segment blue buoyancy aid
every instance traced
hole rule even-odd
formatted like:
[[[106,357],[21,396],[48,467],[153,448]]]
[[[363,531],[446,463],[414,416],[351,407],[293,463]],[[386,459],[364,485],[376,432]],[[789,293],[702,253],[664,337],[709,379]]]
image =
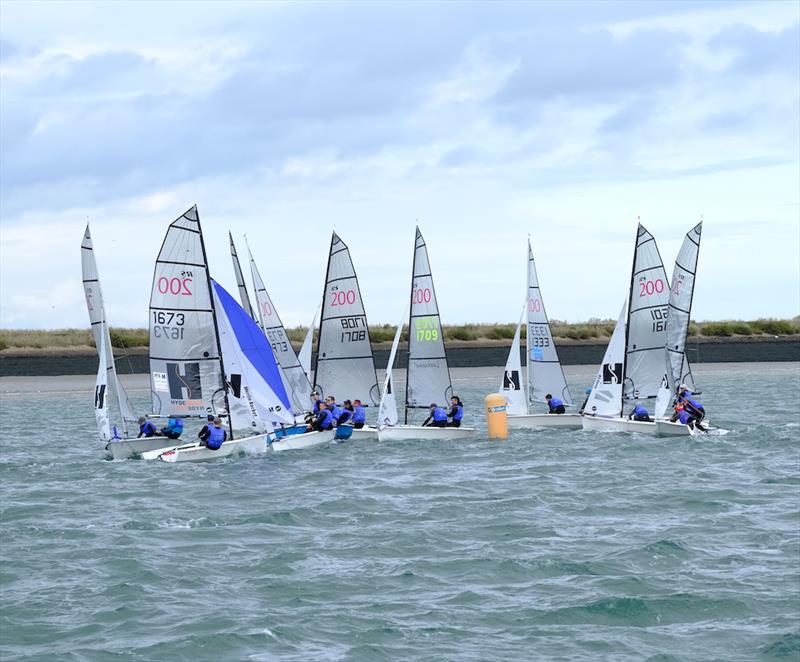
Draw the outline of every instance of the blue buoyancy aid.
[[[182,418],[169,418],[166,428],[168,431],[176,433],[182,433],[184,428],[184,422]]]
[[[553,397],[549,400],[548,404],[549,408],[551,411],[561,406],[564,406],[564,403],[560,399]]]
[[[155,425],[151,421],[147,421],[140,425],[140,434],[146,437],[151,437],[155,435],[157,431]]]
[[[448,417],[446,412],[442,407],[437,407],[433,409],[432,415],[433,421],[446,421]]]
[[[454,421],[461,421],[463,417],[463,405],[458,404],[453,406],[451,409],[451,414]]]
[[[221,427],[218,428],[212,424],[209,428],[209,436],[206,444],[209,449],[216,450],[220,448],[226,436],[226,431]]]
[[[322,430],[327,430],[332,429],[333,425],[333,417],[331,411],[327,409],[320,411],[317,417],[317,421],[319,422],[319,428]]]
[[[359,405],[354,408],[353,419],[353,423],[364,423],[366,420],[366,414],[365,407]]]
[[[678,413],[678,419],[681,424],[687,424],[692,418],[685,410],[681,409]]]
[[[312,410],[314,414],[318,414],[319,413],[321,400],[318,399],[313,401],[313,405]]]
[[[339,415],[337,419],[337,426],[347,422],[351,422],[353,412],[346,408],[341,408]]]
[[[342,413],[342,408],[338,404],[334,404],[328,408],[334,420],[338,421]]]
[[[639,404],[637,404],[632,414],[637,417],[649,417],[649,413],[647,409],[643,406]]]

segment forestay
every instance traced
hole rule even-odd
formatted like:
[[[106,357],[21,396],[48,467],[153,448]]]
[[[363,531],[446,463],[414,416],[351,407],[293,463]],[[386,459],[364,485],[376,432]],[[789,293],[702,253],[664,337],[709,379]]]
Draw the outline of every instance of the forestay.
[[[248,245],[248,253],[259,317],[262,329],[268,341],[283,372],[283,377],[288,388],[292,409],[298,414],[311,409],[311,385],[300,363],[278,313],[266,289]]]
[[[229,232],[230,249],[235,276],[240,297],[241,305],[250,318],[255,320],[255,316],[251,305],[237,252],[235,246],[231,233]]]
[[[247,429],[253,434],[271,431],[275,423],[294,424],[294,416],[272,349],[258,325],[224,288],[212,280],[214,301],[226,379],[232,427],[236,429]]]
[[[669,290],[663,263],[654,238],[643,226],[638,224],[629,299],[626,345],[626,357],[624,395],[627,400],[652,398],[657,396],[664,383],[664,351],[668,310]]]
[[[163,416],[204,416],[210,413],[222,414],[224,410],[224,388],[207,265],[197,208],[193,206],[169,226],[155,265],[150,304],[150,355],[151,387],[154,413]]]
[[[452,395],[452,385],[447,361],[439,312],[426,245],[418,227],[416,231],[413,263],[409,328],[408,369],[406,391],[406,406],[412,408],[428,408],[432,402],[446,407]]]
[[[401,322],[398,326],[393,341],[388,361],[378,415],[378,427],[381,428],[395,426],[398,421],[396,399],[394,394],[393,379],[392,373],[402,331],[403,323]]]
[[[614,330],[584,409],[584,415],[595,415],[603,417],[620,417],[622,413],[622,388],[624,371],[627,300],[622,309]]]
[[[114,391],[118,404],[124,433],[127,437],[127,421],[135,421],[137,416],[122,385],[117,377],[107,321],[106,321],[104,304],[89,226],[87,224],[81,245],[82,279],[87,307],[89,314],[93,337],[99,356],[99,364],[95,392],[95,410],[99,435],[105,441],[111,438],[108,403],[109,390]]]
[[[693,392],[695,388],[688,360],[685,351],[692,305],[702,228],[702,223],[698,223],[686,236],[675,262],[670,290],[666,337],[667,361],[667,376],[671,393],[675,393],[679,384],[686,384]]]
[[[521,382],[522,369],[520,355],[520,341],[522,320],[525,314],[524,309],[517,326],[507,360],[501,384],[501,391],[507,400],[507,411],[509,415],[527,415],[527,404],[525,394]]]
[[[367,320],[360,290],[348,247],[334,232],[332,236],[325,285],[323,292],[315,378],[315,388],[323,398],[331,395],[340,399],[360,399],[364,404],[377,405],[379,401],[379,391]]]
[[[527,306],[527,332],[526,336],[527,356],[527,390],[529,403],[546,402],[545,396],[549,393],[557,397],[570,407],[573,403],[557,353],[543,301],[532,251],[529,240],[528,245],[528,283]]]

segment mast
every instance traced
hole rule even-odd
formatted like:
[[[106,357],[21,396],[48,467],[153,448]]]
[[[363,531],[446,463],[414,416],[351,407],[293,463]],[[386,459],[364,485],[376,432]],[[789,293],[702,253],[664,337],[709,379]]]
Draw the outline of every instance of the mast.
[[[417,254],[416,245],[417,240],[416,238],[419,230],[417,225],[415,230],[412,266],[412,276],[410,280],[409,304],[408,331],[408,336],[406,352],[407,358],[407,373],[405,383],[404,412],[404,424],[408,425],[408,405],[409,373],[411,369],[410,351],[411,347],[412,319],[413,300],[414,274],[416,271],[416,258]]]
[[[628,355],[627,349],[629,345],[630,323],[631,307],[634,288],[634,283],[636,264],[636,256],[638,248],[638,242],[643,228],[640,222],[640,217],[637,216],[637,227],[636,236],[634,244],[634,252],[632,262],[629,292],[627,300],[627,310],[626,314],[624,343],[625,351],[623,355],[622,386],[620,405],[620,415],[622,415],[624,404],[625,385],[627,377]]]
[[[321,315],[324,316],[324,307],[327,290],[327,286],[334,241],[335,233],[334,231],[332,234],[325,274],[325,278],[321,300],[320,309],[322,311]],[[313,390],[317,390],[317,383],[319,356],[320,345],[322,336],[322,317],[320,320],[320,332],[318,335],[316,346],[317,350],[314,356],[314,379]]]
[[[197,217],[199,236],[203,257],[203,261],[206,266],[206,281],[209,297],[217,345],[219,349],[219,358],[224,401],[227,414],[230,433],[230,439],[233,440],[234,436],[233,424],[228,397],[228,385],[225,378],[225,370],[216,310],[208,265],[207,255],[197,206],[195,205],[195,214]]]

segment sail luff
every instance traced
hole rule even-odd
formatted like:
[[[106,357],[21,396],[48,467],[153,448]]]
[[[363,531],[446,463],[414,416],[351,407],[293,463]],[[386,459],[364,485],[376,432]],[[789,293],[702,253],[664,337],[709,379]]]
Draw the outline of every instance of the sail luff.
[[[251,318],[255,319],[253,311],[247,290],[233,238],[229,230],[229,237],[231,256],[242,308],[246,311]]]

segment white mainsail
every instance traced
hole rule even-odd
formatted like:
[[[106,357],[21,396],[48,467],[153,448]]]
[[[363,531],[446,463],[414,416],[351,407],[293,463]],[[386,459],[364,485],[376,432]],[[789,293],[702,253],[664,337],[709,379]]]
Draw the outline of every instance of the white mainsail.
[[[664,351],[668,311],[669,289],[663,263],[654,238],[640,223],[637,229],[637,237],[633,265],[628,310],[624,383],[624,395],[627,400],[636,400],[656,397],[664,382]]]
[[[506,363],[500,391],[505,395],[507,403],[507,411],[509,415],[527,415],[527,404],[525,394],[521,384],[522,372],[520,353],[520,341],[522,321],[525,314],[524,308],[518,323]]]
[[[236,248],[230,230],[229,235],[230,248],[233,266],[241,303],[242,307],[252,319],[256,319],[251,305]]]
[[[257,304],[258,316],[264,333],[273,350],[276,359],[281,367],[293,410],[298,414],[304,411],[309,411],[312,405],[310,396],[312,388],[307,376],[296,354],[278,313],[266,289],[248,245],[247,248]]]
[[[298,360],[306,375],[310,383],[311,377],[311,363],[313,344],[313,337],[319,312],[319,308],[318,308],[309,327],[298,355]]]
[[[408,365],[406,389],[406,416],[408,408],[428,408],[432,402],[442,406],[447,406],[452,395],[452,385],[448,366],[440,317],[426,245],[418,227],[416,227],[409,322]]]
[[[232,428],[237,429],[248,429],[251,435],[271,431],[275,422],[294,424],[294,417],[275,357],[265,336],[247,311],[235,301],[231,295],[216,282],[212,280],[215,313],[217,321],[224,365]]]
[[[323,398],[331,395],[340,399],[360,399],[364,404],[377,405],[379,401],[379,391],[366,314],[357,278],[348,247],[334,231],[332,236],[325,284],[323,294],[315,374],[315,388]]]
[[[688,232],[675,261],[669,297],[669,313],[667,319],[666,341],[667,357],[667,375],[670,392],[674,394],[679,384],[686,384],[693,392],[695,388],[689,363],[685,352],[692,305],[702,228],[702,221]]]
[[[378,428],[395,426],[398,421],[397,409],[392,376],[393,369],[403,327],[403,321],[398,326],[393,341],[389,356],[379,408],[378,415]]]
[[[87,223],[81,246],[82,280],[94,340],[100,360],[95,391],[95,406],[99,435],[104,440],[110,439],[108,401],[109,389],[114,391],[119,408],[123,433],[127,437],[127,422],[136,420],[137,416],[124,388],[117,377],[108,324],[105,315],[104,304],[89,226]]]
[[[622,307],[619,317],[595,380],[590,394],[584,408],[584,415],[597,415],[603,417],[620,417],[622,413],[622,391],[624,371],[627,300]]]
[[[527,352],[526,362],[527,366],[527,390],[529,403],[546,402],[545,396],[549,393],[562,400],[566,405],[571,406],[573,402],[557,353],[543,301],[530,242],[528,241],[528,278],[526,346]]]
[[[155,265],[150,304],[150,371],[153,413],[164,416],[202,416],[222,413],[226,410],[221,358],[215,322],[207,262],[197,209],[194,205],[169,226]]]

